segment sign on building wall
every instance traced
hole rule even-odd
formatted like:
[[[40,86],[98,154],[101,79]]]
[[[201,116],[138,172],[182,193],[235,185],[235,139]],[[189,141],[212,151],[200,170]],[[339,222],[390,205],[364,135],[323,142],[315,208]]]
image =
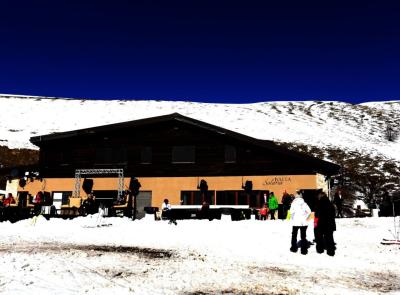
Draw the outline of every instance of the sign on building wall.
[[[264,181],[263,185],[267,186],[280,185],[288,184],[292,182],[292,181],[291,177],[285,176],[281,176],[277,177],[272,177],[268,178]]]

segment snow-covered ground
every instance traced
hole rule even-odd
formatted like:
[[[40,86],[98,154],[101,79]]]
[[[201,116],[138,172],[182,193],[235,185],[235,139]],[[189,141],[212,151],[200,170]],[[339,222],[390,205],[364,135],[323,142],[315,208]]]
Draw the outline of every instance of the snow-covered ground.
[[[308,255],[289,252],[291,229],[289,221],[276,220],[261,221],[251,220],[235,222],[229,221],[211,221],[191,220],[179,221],[177,226],[164,221],[155,221],[150,218],[134,221],[124,218],[111,218],[99,220],[95,217],[77,217],[73,220],[51,219],[24,220],[14,224],[7,222],[0,223],[0,294],[245,294],[400,294],[400,246],[385,246],[380,244],[381,238],[391,238],[389,230],[393,230],[393,218],[338,219],[335,235],[337,251],[334,257],[316,253],[315,246],[311,246]],[[308,239],[313,240],[313,231],[309,226]],[[100,224],[109,225],[96,227]]]
[[[383,137],[388,122],[392,123],[396,128],[400,128],[400,101],[366,103],[357,105],[334,101],[330,102],[307,101],[301,102],[266,102],[250,104],[221,104],[165,101],[115,100],[110,101],[67,99],[0,95],[0,145],[7,146],[11,148],[37,148],[29,142],[29,137],[40,135],[145,118],[168,114],[175,112],[253,137],[283,142],[299,143],[321,147],[334,147],[351,151],[356,151],[373,156],[379,156],[391,160],[400,161],[400,139],[392,143]]]

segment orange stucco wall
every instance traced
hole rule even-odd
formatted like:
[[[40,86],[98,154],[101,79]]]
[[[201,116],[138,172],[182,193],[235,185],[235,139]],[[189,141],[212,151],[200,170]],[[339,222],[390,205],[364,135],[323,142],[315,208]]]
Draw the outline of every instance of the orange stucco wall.
[[[314,189],[321,188],[325,189],[325,184],[321,175],[293,175],[261,176],[240,176],[200,177],[167,177],[163,178],[157,177],[146,177],[138,178],[141,184],[141,191],[152,191],[152,206],[160,206],[164,198],[168,198],[172,204],[180,204],[180,195],[182,190],[197,190],[197,186],[200,179],[204,179],[207,181],[209,190],[242,190],[242,181],[251,180],[253,183],[253,190],[265,190],[274,191],[279,201],[285,189],[289,193],[295,193],[296,189]],[[42,181],[36,180],[32,182],[28,182],[24,188],[18,188],[19,191],[29,191],[33,196],[39,191],[74,191],[74,178],[47,178]],[[94,182],[93,190],[117,190],[118,186],[118,178],[92,178]],[[124,178],[125,189],[129,186],[130,178]],[[81,196],[85,197],[85,194],[81,188]]]

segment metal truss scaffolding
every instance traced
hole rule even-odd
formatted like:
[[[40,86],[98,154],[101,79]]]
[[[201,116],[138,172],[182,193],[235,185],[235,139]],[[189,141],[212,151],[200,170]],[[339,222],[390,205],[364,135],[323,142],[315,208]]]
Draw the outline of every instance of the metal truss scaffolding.
[[[80,192],[80,187],[81,179],[82,175],[89,175],[87,176],[96,175],[112,175],[110,174],[118,175],[118,196],[122,196],[123,195],[124,185],[124,173],[123,169],[78,169],[76,170],[75,171],[75,177],[74,196],[79,196]]]

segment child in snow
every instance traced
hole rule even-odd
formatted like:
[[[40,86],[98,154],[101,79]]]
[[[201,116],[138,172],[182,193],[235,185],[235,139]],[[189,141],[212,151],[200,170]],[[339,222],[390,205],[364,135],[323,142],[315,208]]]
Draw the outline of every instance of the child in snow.
[[[268,209],[266,204],[264,204],[264,205],[259,211],[260,216],[260,220],[266,220],[267,218]]]

